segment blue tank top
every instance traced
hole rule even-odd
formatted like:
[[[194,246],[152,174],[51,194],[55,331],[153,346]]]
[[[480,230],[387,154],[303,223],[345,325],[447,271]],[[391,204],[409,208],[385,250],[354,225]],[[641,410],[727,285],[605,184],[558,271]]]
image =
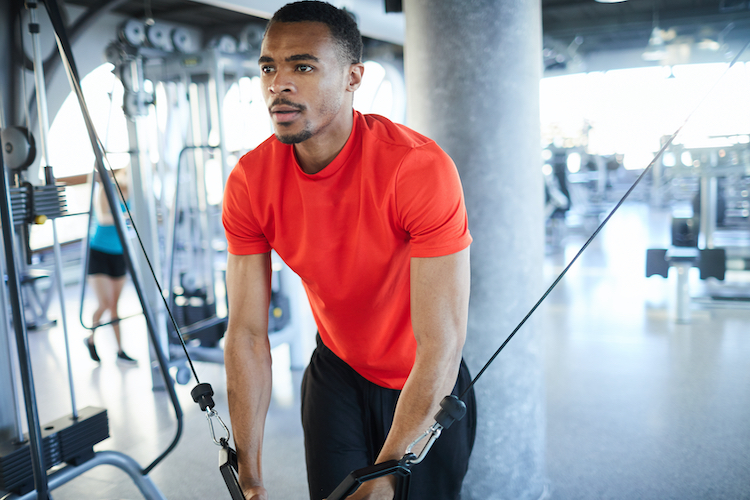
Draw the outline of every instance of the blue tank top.
[[[123,254],[123,248],[116,229],[116,225],[99,225],[97,220],[97,223],[94,234],[90,241],[90,248],[106,253],[116,255]],[[121,209],[123,210],[126,208],[121,204]]]
[[[109,254],[123,254],[123,248],[114,225],[104,226],[97,225],[95,232],[90,242],[90,248]]]

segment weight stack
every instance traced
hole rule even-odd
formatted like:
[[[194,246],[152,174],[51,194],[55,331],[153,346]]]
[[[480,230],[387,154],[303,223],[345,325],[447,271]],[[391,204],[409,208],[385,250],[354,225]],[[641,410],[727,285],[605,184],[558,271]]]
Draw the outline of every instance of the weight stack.
[[[71,416],[66,416],[42,426],[43,463],[47,470],[64,462],[73,465],[79,465],[94,456],[93,446],[109,437],[107,409],[87,407],[79,411],[78,420],[73,420]],[[34,483],[30,448],[27,434],[25,443],[0,443],[0,490],[22,495],[34,489]]]

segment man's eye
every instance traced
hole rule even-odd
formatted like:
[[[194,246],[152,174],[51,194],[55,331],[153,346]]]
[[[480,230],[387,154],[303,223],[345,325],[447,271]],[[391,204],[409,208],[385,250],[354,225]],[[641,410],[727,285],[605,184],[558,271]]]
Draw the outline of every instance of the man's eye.
[[[275,69],[271,66],[262,66],[260,69],[261,72],[265,74],[268,74],[274,71]]]
[[[297,67],[297,71],[302,72],[309,72],[313,70],[313,67],[309,65],[298,65]]]

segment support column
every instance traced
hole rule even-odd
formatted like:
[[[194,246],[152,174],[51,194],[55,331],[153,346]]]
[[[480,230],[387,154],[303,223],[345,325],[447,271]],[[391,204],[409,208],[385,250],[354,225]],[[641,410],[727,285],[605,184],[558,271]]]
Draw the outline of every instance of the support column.
[[[13,329],[7,307],[0,307],[0,404],[4,410],[0,414],[0,444],[19,443],[24,441],[21,410],[17,394],[20,383],[17,378],[18,362],[13,353],[17,350],[13,336]],[[0,272],[2,276],[6,276],[6,259],[4,250],[0,247]],[[0,304],[8,304],[9,300],[5,286],[0,286]],[[4,164],[1,160],[0,164]]]
[[[545,288],[542,270],[544,250],[543,189],[540,152],[539,85],[541,74],[541,8],[539,0],[404,0],[406,24],[405,63],[408,98],[408,125],[434,139],[456,162],[464,185],[472,235],[472,281],[468,340],[463,355],[475,375],[539,297]],[[477,437],[462,499],[538,499],[545,494],[544,448],[545,434],[542,336],[537,322],[533,317],[518,333],[476,385],[479,419]]]
[[[123,103],[128,117],[127,126],[130,145],[130,179],[132,183],[129,189],[130,193],[134,226],[138,229],[142,243],[148,255],[149,262],[139,245],[132,245],[136,250],[132,255],[136,256],[138,265],[135,272],[139,272],[143,283],[147,284],[143,289],[144,295],[154,313],[154,336],[159,340],[158,345],[153,342],[152,348],[162,350],[164,356],[169,360],[169,347],[166,326],[166,314],[162,298],[151,274],[152,268],[157,280],[163,280],[161,269],[161,259],[153,185],[154,170],[148,155],[145,120],[147,114],[147,96],[144,89],[143,60],[138,56],[122,63],[125,69],[121,76],[126,92]],[[157,365],[158,356],[152,349],[150,356],[152,371],[152,389],[157,390],[166,389],[164,379]]]
[[[2,307],[0,311],[0,405],[3,409],[0,413],[0,443],[11,443],[23,440],[22,418],[16,393],[18,385],[16,379],[17,362],[13,355],[15,344],[12,340],[12,329],[7,307]],[[0,130],[11,125],[14,109],[11,89],[13,88],[12,39],[13,28],[11,2],[0,2]],[[5,285],[0,288],[0,304],[9,304]],[[0,250],[0,275],[6,276],[4,251]]]

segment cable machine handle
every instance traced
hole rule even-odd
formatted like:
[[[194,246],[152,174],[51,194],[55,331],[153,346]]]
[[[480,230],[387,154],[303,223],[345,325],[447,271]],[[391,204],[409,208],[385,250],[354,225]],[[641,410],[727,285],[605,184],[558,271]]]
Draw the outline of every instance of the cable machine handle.
[[[222,447],[219,453],[219,469],[231,496],[232,500],[246,500],[244,495],[240,487],[237,475],[237,470],[238,464],[236,452],[228,444],[226,440],[222,439]]]
[[[327,500],[342,500],[355,492],[365,482],[390,475],[395,475],[397,479],[394,500],[408,500],[411,478],[411,470],[409,466],[409,459],[415,455],[408,454],[400,460],[393,460],[367,467],[351,472],[327,498]]]

